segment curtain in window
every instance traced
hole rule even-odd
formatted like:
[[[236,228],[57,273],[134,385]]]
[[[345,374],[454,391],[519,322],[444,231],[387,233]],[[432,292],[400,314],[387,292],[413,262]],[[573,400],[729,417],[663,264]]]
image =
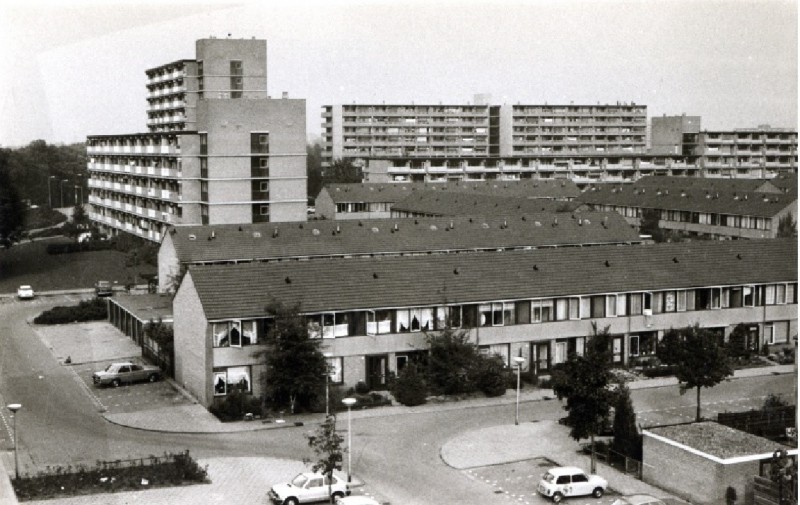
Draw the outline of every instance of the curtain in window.
[[[696,304],[695,300],[696,296],[696,294],[695,290],[687,290],[686,293],[686,310],[689,311],[695,310]]]
[[[230,341],[230,345],[236,347],[241,347],[241,323],[238,321],[231,321],[230,324],[229,333]]]
[[[227,380],[231,388],[235,387],[240,389],[243,392],[251,392],[250,368],[247,365],[242,367],[231,367],[227,369]]]
[[[630,309],[629,311],[630,315],[642,315],[642,293],[633,293],[628,295],[630,305]]]
[[[326,358],[327,363],[328,367],[329,379],[331,383],[338,384],[343,382],[343,358],[339,357],[332,358]]]
[[[627,296],[624,294],[617,294],[617,299],[616,316],[625,316],[627,313],[626,308],[627,300]]]
[[[556,300],[556,320],[561,321],[567,319],[568,315],[568,300],[564,298],[560,298]]]
[[[322,328],[321,324],[322,318],[318,315],[315,315],[307,317],[308,322],[307,323],[309,338],[321,338],[322,334]]]
[[[678,291],[676,295],[676,307],[677,311],[686,311],[687,307],[687,295],[686,291]]]
[[[242,321],[242,345],[252,345],[258,343],[257,336],[257,320],[251,320],[249,321]]]
[[[676,291],[668,291],[663,293],[663,302],[664,312],[676,312]]]
[[[491,304],[482,304],[478,306],[479,316],[479,326],[491,326],[493,321],[492,312],[492,308]]]
[[[213,323],[212,327],[213,337],[213,347],[227,347],[231,344],[228,335],[228,325],[227,321],[222,323]]]
[[[786,304],[786,286],[783,284],[777,284],[776,287],[776,297],[775,304]]]
[[[322,338],[334,338],[335,334],[335,318],[334,314],[322,314]]]
[[[503,325],[512,325],[516,323],[515,316],[515,306],[513,302],[509,303],[503,303]]]
[[[765,305],[771,305],[775,304],[775,291],[776,293],[775,285],[766,285],[765,288]]]
[[[340,337],[349,335],[349,322],[351,317],[349,313],[337,313],[334,318],[335,322],[334,333],[334,337]]]
[[[569,308],[569,319],[579,319],[580,315],[579,311],[580,309],[580,298],[568,298]]]
[[[221,372],[216,372],[213,374],[214,394],[216,396],[223,395],[227,395],[227,375],[225,371]]]
[[[401,309],[396,311],[397,325],[397,329],[398,333],[410,332],[410,324],[409,311],[406,309]]]

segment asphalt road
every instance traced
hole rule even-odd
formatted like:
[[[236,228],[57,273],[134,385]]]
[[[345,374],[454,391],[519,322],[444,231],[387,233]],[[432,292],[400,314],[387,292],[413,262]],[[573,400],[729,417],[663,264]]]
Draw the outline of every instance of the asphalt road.
[[[60,365],[25,321],[48,306],[65,303],[61,296],[31,304],[5,301],[0,304],[0,399],[3,405],[14,402],[24,404],[18,418],[20,461],[23,472],[42,470],[48,465],[83,464],[93,465],[95,461],[133,458],[188,448],[197,457],[244,456],[270,456],[297,460],[310,456],[304,435],[310,427],[215,435],[160,434],[119,427],[104,420],[76,377],[68,368]],[[353,423],[353,472],[367,482],[376,496],[392,503],[449,504],[477,503],[488,504],[508,504],[509,495],[497,493],[499,479],[519,477],[521,471],[513,467],[485,470],[493,476],[489,479],[448,467],[440,458],[440,448],[448,440],[469,430],[513,422],[514,405],[499,406],[360,419]],[[719,411],[758,407],[769,392],[792,397],[795,377],[784,375],[731,381],[703,392],[704,416]],[[694,416],[694,394],[680,395],[677,386],[633,391],[632,396],[643,425],[685,421]],[[554,420],[565,415],[558,401],[522,403],[520,411],[521,420]],[[0,417],[0,443],[3,449],[10,449],[10,417],[4,408]],[[535,497],[530,497],[529,503],[539,503]]]

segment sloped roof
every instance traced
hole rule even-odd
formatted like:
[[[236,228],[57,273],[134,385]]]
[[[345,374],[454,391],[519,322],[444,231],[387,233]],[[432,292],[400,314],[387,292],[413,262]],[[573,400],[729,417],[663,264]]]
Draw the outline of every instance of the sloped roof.
[[[587,188],[578,200],[585,203],[697,212],[759,217],[773,217],[788,206],[796,203],[796,194],[779,194],[751,192],[714,191],[696,188],[690,189],[664,189],[652,187],[633,187],[621,185],[600,185]]]
[[[640,187],[666,189],[691,189],[730,192],[758,192],[777,193],[781,191],[767,179],[733,178],[692,177],[686,176],[666,176],[652,175],[640,178],[634,182],[633,187]]]
[[[787,173],[783,173],[769,180],[771,183],[778,188],[787,193],[797,193],[798,187],[798,179],[797,174]]]
[[[213,319],[265,315],[265,307],[276,299],[288,305],[299,303],[302,311],[311,312],[428,305],[450,302],[463,303],[583,294],[789,281],[797,280],[797,242],[791,238],[726,242],[708,241],[646,245],[581,247],[466,254],[424,255],[305,261],[189,266],[189,272],[207,317]]]
[[[169,233],[179,261],[185,263],[262,260],[280,258],[447,251],[586,244],[602,244],[640,241],[637,232],[616,212],[586,212],[578,215],[546,213],[523,214],[518,211],[511,216],[396,219],[353,220],[333,221],[324,220],[301,223],[268,223],[233,225],[177,226]],[[557,218],[558,226],[551,226]]]
[[[335,203],[348,202],[396,202],[405,198],[414,191],[433,191],[464,192],[531,198],[546,198],[555,199],[574,198],[579,196],[580,192],[575,183],[568,179],[550,180],[537,180],[530,179],[519,181],[502,181],[498,180],[413,183],[362,183],[334,184],[326,185],[325,189]]]
[[[392,211],[399,211],[438,216],[493,215],[517,215],[521,213],[556,212],[571,212],[581,206],[581,202],[551,200],[538,198],[534,199],[467,192],[431,191],[423,190],[413,192],[392,206]]]

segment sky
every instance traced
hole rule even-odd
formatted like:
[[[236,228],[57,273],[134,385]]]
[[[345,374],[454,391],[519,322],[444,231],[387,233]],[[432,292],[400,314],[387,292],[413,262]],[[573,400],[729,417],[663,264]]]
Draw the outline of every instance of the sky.
[[[622,102],[647,105],[649,116],[688,114],[701,116],[703,129],[747,128],[763,125],[798,128],[798,2],[778,0],[382,0],[292,0],[251,2],[195,2],[172,0],[148,3],[121,0],[60,2],[5,0],[0,9],[0,146],[21,146],[39,138],[51,143],[81,142],[88,135],[146,132],[145,70],[177,60],[194,58],[195,40],[211,36],[267,39],[269,95],[280,98],[282,92],[307,101],[307,134],[312,137],[321,135],[321,106],[336,103],[470,103],[479,92],[491,95],[491,103],[608,104]]]

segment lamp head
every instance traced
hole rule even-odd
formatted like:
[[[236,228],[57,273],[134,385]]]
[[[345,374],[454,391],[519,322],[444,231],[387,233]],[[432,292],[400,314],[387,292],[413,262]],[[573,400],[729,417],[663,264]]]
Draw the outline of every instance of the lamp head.
[[[15,413],[22,408],[22,405],[17,403],[15,403],[7,405],[7,408],[13,413]]]
[[[356,403],[358,401],[354,398],[344,398],[342,401],[342,403],[349,407],[350,407]]]
[[[521,357],[513,357],[514,364],[515,362],[517,366],[521,366],[526,360],[525,358]]]

